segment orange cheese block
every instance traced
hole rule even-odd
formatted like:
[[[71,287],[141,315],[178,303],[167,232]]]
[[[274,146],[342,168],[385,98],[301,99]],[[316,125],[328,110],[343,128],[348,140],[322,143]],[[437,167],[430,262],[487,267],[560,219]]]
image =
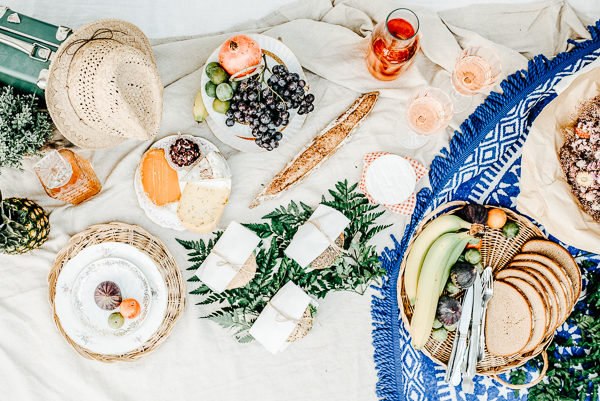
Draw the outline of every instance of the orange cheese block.
[[[144,190],[152,202],[158,206],[162,206],[168,203],[177,201],[181,198],[181,193],[177,173],[174,169],[170,167],[165,157],[165,153],[163,149],[150,149],[144,156],[141,163],[141,179]]]

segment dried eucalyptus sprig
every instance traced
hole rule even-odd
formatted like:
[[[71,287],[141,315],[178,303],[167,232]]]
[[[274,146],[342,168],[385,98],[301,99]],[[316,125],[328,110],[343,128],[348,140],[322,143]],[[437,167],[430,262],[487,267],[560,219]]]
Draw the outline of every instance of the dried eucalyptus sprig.
[[[378,207],[370,204],[365,196],[357,191],[357,184],[349,186],[347,181],[337,183],[334,190],[329,191],[332,199],[323,198],[321,203],[339,210],[350,219],[351,223],[344,233],[346,253],[337,258],[329,269],[307,271],[286,256],[283,252],[300,226],[311,216],[313,209],[304,203],[291,202],[287,207],[282,206],[263,217],[266,222],[245,225],[262,239],[256,258],[258,268],[255,277],[246,286],[216,294],[203,284],[190,293],[201,297],[199,304],[204,312],[202,317],[207,318],[230,330],[236,339],[241,342],[247,342],[253,339],[247,332],[267,303],[286,282],[292,281],[314,297],[322,298],[330,291],[351,291],[362,294],[372,282],[386,273],[381,266],[376,248],[368,243],[373,236],[390,226],[376,224],[376,220],[384,211],[376,211]],[[202,241],[178,241],[185,249],[189,250],[189,261],[193,264],[187,269],[195,272],[208,255],[221,234],[217,233],[215,237],[206,243]],[[193,275],[188,281],[193,282],[200,281]]]
[[[52,125],[49,115],[44,111],[38,110],[39,99],[34,94],[16,94],[11,86],[3,86],[0,90],[0,168],[7,167],[21,168],[23,155],[39,155],[39,149],[52,137]]]

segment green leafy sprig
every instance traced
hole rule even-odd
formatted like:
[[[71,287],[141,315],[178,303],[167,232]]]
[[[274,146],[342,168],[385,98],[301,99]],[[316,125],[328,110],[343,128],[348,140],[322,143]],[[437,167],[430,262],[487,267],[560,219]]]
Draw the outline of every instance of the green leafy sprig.
[[[322,298],[331,291],[351,291],[362,295],[371,283],[383,275],[386,271],[381,266],[376,248],[367,243],[377,234],[390,225],[377,225],[376,220],[385,212],[377,211],[378,207],[370,204],[365,196],[356,190],[358,184],[348,185],[347,181],[336,183],[335,190],[328,191],[332,198],[328,200],[324,195],[321,203],[336,209],[343,213],[351,222],[344,232],[344,248],[348,251],[337,258],[330,268],[319,270],[309,270],[301,268],[297,263],[286,256],[283,252],[300,226],[306,222],[313,212],[311,207],[301,202],[297,203],[292,201],[287,207],[282,206],[263,217],[265,222],[244,225],[262,238],[256,258],[258,268],[255,277],[244,287],[224,291],[218,294],[212,292],[206,285],[202,284],[189,293],[202,297],[198,303],[204,311],[202,318],[207,318],[230,330],[235,338],[241,342],[249,342],[253,338],[247,333],[251,326],[267,303],[286,282],[292,281],[310,294],[318,298]],[[188,251],[189,260],[192,264],[187,270],[196,271],[208,255],[222,233],[218,232],[209,242],[176,240]],[[199,282],[198,278],[194,275],[188,281]]]
[[[17,94],[11,86],[0,86],[0,168],[5,167],[22,168],[22,158],[27,155],[39,155],[39,150],[52,136],[52,126],[50,118],[47,112],[38,110],[39,98],[32,94]]]

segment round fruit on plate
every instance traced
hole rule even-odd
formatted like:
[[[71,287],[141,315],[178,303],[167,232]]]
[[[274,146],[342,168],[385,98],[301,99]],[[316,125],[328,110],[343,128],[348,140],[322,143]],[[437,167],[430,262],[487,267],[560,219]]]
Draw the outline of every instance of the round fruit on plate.
[[[202,73],[201,90],[202,113],[197,113],[198,98],[194,110],[198,121],[204,121],[204,113],[208,114],[207,123],[216,136],[225,143],[241,151],[254,153],[264,151],[271,151],[279,147],[281,143],[300,129],[307,114],[314,110],[314,95],[309,93],[306,78],[299,62],[291,50],[280,41],[265,35],[257,34],[232,36],[215,50],[207,60]]]

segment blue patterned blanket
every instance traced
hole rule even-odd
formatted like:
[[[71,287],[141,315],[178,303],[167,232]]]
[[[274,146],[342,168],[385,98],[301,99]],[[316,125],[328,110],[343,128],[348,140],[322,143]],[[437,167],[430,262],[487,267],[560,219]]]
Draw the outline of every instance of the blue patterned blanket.
[[[417,196],[417,206],[400,242],[392,237],[396,249],[386,249],[381,258],[388,273],[372,302],[374,356],[379,379],[376,390],[379,398],[386,401],[413,400],[527,400],[527,391],[514,392],[487,377],[477,376],[475,380],[475,395],[464,394],[460,387],[453,387],[443,381],[445,370],[411,347],[409,336],[399,316],[396,291],[399,267],[408,242],[420,220],[439,205],[454,200],[468,200],[473,202],[514,208],[519,190],[521,150],[532,123],[540,112],[557,95],[553,88],[564,77],[573,74],[600,56],[600,20],[593,26],[588,27],[592,38],[583,42],[571,42],[574,47],[550,60],[540,55],[529,61],[527,70],[517,71],[501,83],[502,93],[491,93],[482,105],[463,123],[441,155],[434,159],[429,176],[431,187],[421,190]],[[577,336],[577,330],[565,323],[556,334],[557,338]],[[577,258],[595,261],[587,266],[598,266],[597,255],[581,255]],[[567,356],[576,351],[567,347],[557,347],[556,351]],[[575,256],[579,250],[568,248]]]

